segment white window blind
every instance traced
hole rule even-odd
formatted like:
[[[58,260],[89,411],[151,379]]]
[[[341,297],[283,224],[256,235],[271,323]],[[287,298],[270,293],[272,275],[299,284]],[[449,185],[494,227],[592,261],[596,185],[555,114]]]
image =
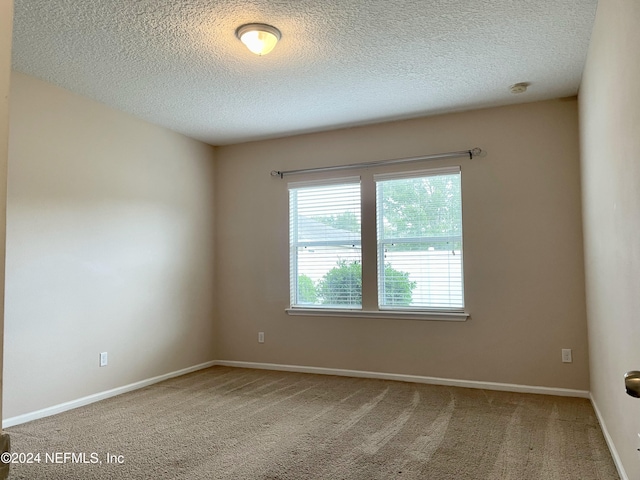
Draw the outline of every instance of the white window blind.
[[[378,291],[379,308],[410,308],[460,311],[464,310],[463,273],[461,177],[459,167],[375,176],[377,200]]]
[[[293,307],[361,308],[362,302],[361,247],[361,211],[360,180],[358,176],[325,182],[303,183],[289,183],[290,221],[290,269],[291,301]]]

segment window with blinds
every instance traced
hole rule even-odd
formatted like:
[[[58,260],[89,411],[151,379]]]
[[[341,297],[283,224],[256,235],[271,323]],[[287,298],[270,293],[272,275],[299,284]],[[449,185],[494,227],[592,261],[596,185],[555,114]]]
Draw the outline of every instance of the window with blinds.
[[[361,239],[361,213],[360,177],[351,177],[330,181],[289,183],[290,247],[290,269],[291,307],[362,308]]]
[[[380,309],[415,308],[425,310],[449,310],[460,311],[464,310],[461,179],[459,166],[418,172],[375,175],[376,189],[378,281],[378,301]]]

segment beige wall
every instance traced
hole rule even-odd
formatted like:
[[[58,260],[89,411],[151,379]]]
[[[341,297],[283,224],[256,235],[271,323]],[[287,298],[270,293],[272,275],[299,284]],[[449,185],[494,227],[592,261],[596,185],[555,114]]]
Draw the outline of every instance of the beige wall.
[[[12,77],[9,155],[5,347],[5,418],[32,411],[213,360],[214,230],[214,148],[139,120],[26,75],[14,72]],[[99,351],[109,353],[109,366],[99,369]]]
[[[636,450],[640,445],[640,401],[624,394],[623,374],[629,370],[640,370],[640,217],[640,91],[639,32],[640,4],[637,0],[600,0],[580,94],[580,107],[586,279],[590,352],[591,391],[630,479],[640,478],[640,459]]]
[[[223,147],[217,150],[216,201],[218,207],[216,246],[218,289],[218,352],[221,359],[352,369],[588,390],[589,386],[585,310],[576,99],[569,99],[490,109]],[[288,262],[287,181],[269,176],[269,171],[368,161],[466,149],[479,146],[489,153],[484,159],[434,161],[427,166],[462,164],[467,309],[472,318],[465,323],[372,319],[304,317],[289,317],[283,312],[289,301]],[[561,364],[561,348],[573,348],[574,364]],[[265,344],[257,344],[257,331],[266,332]],[[372,176],[373,168],[355,173]],[[416,164],[402,168],[416,170]]]
[[[8,102],[10,79],[13,9],[13,0],[0,1],[0,418],[2,418],[3,370],[3,354],[2,356],[4,325],[4,284],[5,278],[4,273],[6,226],[6,196],[9,117],[9,106]]]

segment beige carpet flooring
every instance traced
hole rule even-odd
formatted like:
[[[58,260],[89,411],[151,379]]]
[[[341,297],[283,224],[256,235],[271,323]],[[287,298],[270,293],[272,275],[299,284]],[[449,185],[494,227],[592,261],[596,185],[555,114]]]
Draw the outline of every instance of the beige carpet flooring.
[[[81,408],[7,429],[15,453],[40,453],[40,463],[12,464],[10,479],[62,480],[125,479],[247,479],[274,480],[349,479],[358,480],[387,479],[606,480],[619,479],[589,401],[581,399],[435,386],[388,381],[220,367],[213,367]],[[120,456],[124,463],[107,463],[107,455]]]

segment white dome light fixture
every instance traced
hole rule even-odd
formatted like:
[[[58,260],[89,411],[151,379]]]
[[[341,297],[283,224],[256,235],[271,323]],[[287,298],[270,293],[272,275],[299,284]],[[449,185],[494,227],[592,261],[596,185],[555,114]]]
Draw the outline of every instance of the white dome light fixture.
[[[281,38],[281,32],[276,28],[269,25],[257,23],[253,23],[243,25],[237,28],[236,33],[237,38],[241,40],[247,47],[250,51],[258,55],[265,55],[272,51],[276,44]]]

